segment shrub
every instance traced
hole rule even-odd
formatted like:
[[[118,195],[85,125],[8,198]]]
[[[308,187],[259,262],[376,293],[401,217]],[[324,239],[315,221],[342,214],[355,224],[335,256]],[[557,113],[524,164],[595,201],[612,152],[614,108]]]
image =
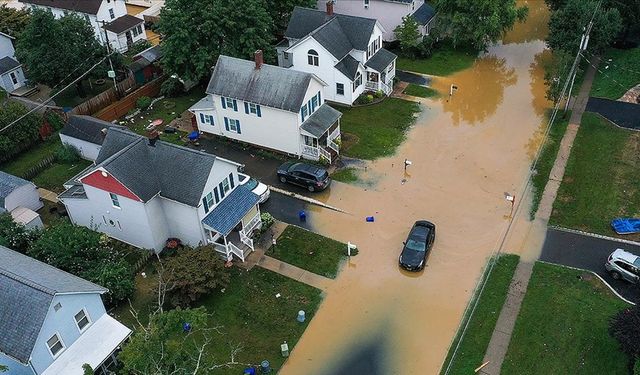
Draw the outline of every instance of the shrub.
[[[174,77],[170,77],[162,83],[160,91],[161,95],[168,97],[175,97],[179,95],[184,92],[184,85],[179,79]]]
[[[130,266],[124,259],[119,259],[112,261],[99,263],[96,267],[86,272],[83,276],[95,283],[109,289],[109,293],[105,295],[105,304],[112,305],[120,301],[125,300],[132,295],[135,289],[135,284]]]
[[[128,48],[127,55],[132,56],[133,56],[153,46],[152,45],[148,40],[146,40],[145,38],[134,43]]]
[[[23,105],[19,103],[9,101],[0,106],[0,126],[8,125],[19,118],[24,117],[4,132],[0,133],[0,163],[9,160],[14,156],[39,141],[40,135],[39,130],[42,124],[42,118],[38,115],[34,113],[28,114],[28,109]]]
[[[74,163],[80,160],[80,152],[75,146],[68,144],[64,144],[58,148],[55,152],[55,156],[57,161],[63,163],[69,164]]]
[[[35,230],[27,230],[24,226],[13,221],[11,214],[7,213],[2,213],[0,216],[0,245],[8,247],[18,252],[25,253],[31,244],[38,236],[40,232]]]
[[[637,305],[623,310],[614,315],[609,324],[609,332],[619,343],[621,350],[628,355],[630,360],[638,358],[640,355],[640,306]]]
[[[151,104],[152,100],[150,97],[144,96],[140,96],[136,101],[136,107],[142,110],[146,110]]]
[[[65,123],[64,119],[58,114],[55,112],[51,111],[46,114],[46,119],[47,121],[55,131],[60,130],[64,127]]]
[[[422,58],[427,58],[432,56],[434,49],[435,43],[435,39],[434,37],[430,35],[431,36],[425,36],[421,42],[416,48],[416,55]]]
[[[370,94],[367,94],[366,97],[366,102],[368,103],[372,103],[374,99],[374,96]]]
[[[380,98],[384,97],[384,91],[382,90],[377,90],[374,95],[376,98]]]
[[[275,220],[271,214],[267,212],[262,212],[260,216],[262,223],[262,225],[260,231],[261,234],[265,232],[272,226]]]

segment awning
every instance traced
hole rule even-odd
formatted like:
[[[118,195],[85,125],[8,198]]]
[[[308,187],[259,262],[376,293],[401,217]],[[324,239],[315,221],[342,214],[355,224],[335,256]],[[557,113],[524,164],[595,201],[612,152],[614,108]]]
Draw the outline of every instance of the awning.
[[[396,55],[389,51],[383,48],[379,49],[365,64],[365,66],[373,69],[378,72],[383,72],[397,57]]]
[[[301,129],[311,134],[317,138],[321,137],[333,124],[335,124],[342,115],[342,113],[334,109],[325,103],[317,110],[301,125]]]
[[[210,110],[211,110],[215,109],[214,102],[213,104],[212,96],[207,94],[207,95],[189,108],[188,110],[193,113],[197,111]]]
[[[260,197],[252,192],[246,185],[239,185],[201,221],[207,227],[225,236],[227,236],[232,230],[241,220],[258,202]]]
[[[71,346],[66,348],[65,351],[40,375],[57,375],[61,374],[70,375],[83,375],[82,365],[87,363],[94,369],[103,363],[127,338],[130,334],[131,330],[107,314],[105,313],[86,330]]]

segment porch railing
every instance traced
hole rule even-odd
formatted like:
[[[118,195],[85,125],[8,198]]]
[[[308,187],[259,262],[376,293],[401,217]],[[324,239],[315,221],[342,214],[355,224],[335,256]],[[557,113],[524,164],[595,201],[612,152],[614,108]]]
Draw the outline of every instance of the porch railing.
[[[337,128],[332,131],[328,137],[329,140],[333,140],[339,137],[340,135],[340,127],[338,126]]]
[[[241,231],[242,232],[248,236],[250,236],[252,232],[255,228],[260,222],[260,215],[258,212]]]
[[[378,89],[378,82],[367,81],[365,84],[365,88],[366,90],[377,91]]]
[[[330,164],[331,162],[331,154],[323,148],[319,147],[318,149],[321,157],[324,157]]]
[[[245,260],[244,252],[239,248],[232,243],[233,242],[228,242],[228,244],[227,245],[230,251],[239,258],[240,258],[243,263]]]
[[[329,140],[328,141],[328,146],[337,153],[339,153],[339,148],[338,144],[333,141]]]
[[[218,252],[224,254],[225,256],[228,255],[228,251],[226,246],[222,244],[220,244],[211,239],[208,239],[208,243],[214,246],[214,249]]]
[[[317,159],[318,158],[320,153],[319,152],[317,147],[310,146],[306,145],[303,145],[302,151],[303,155],[305,155],[310,156]]]
[[[253,242],[253,240],[246,235],[243,231],[240,231],[239,233],[241,242],[245,244],[247,246],[252,250],[254,249]]]

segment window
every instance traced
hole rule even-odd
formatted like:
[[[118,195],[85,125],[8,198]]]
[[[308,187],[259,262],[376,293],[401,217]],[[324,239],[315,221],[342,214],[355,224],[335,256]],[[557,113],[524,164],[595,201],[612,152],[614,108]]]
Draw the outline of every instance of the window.
[[[200,113],[200,122],[203,124],[208,124],[213,126],[214,124],[214,119],[213,115],[211,115]]]
[[[137,30],[138,35],[142,34],[142,25],[138,25],[135,30]]]
[[[64,349],[64,345],[61,340],[57,333],[55,333],[51,338],[47,340],[47,345],[49,350],[51,354],[54,358]]]
[[[308,112],[308,108],[306,104],[301,107],[301,116],[302,122],[304,122],[309,113]]]
[[[344,84],[340,83],[336,83],[336,94],[339,95],[344,95]]]
[[[237,111],[237,102],[235,99],[222,97],[221,96],[222,106],[224,109],[229,108],[235,110],[233,111]]]
[[[318,106],[318,97],[317,95],[313,97],[312,96],[311,103],[311,112],[314,112]]]
[[[258,105],[257,105],[253,103],[249,103],[248,105],[249,109],[249,113],[258,115],[257,114],[258,112]]]
[[[110,8],[109,10],[109,14],[111,19],[115,19],[115,14],[113,8]]]
[[[227,130],[240,134],[240,128],[239,121],[234,119],[229,119],[228,122],[228,128]]]
[[[214,206],[214,197],[212,191],[205,196],[204,201],[205,212],[208,212],[210,208]]]
[[[225,178],[222,182],[222,189],[225,195],[230,189],[230,183],[228,178]]]
[[[110,197],[112,202],[112,205],[115,207],[120,208],[119,199],[118,201],[118,196],[116,194],[110,193]]]
[[[358,87],[362,84],[362,77],[361,73],[358,72],[356,76],[356,78],[353,83],[353,91],[355,92]]]
[[[140,33],[138,32],[137,28],[133,28],[132,31],[133,37],[137,37]]]
[[[368,0],[364,0],[364,7],[367,8],[369,7],[370,3],[370,1]]]
[[[78,327],[81,332],[89,325],[90,321],[85,310],[83,309],[82,309],[74,316],[76,323]]]
[[[13,84],[13,85],[17,85],[18,84],[18,80],[17,76],[15,72],[10,72],[10,77]]]
[[[318,54],[315,50],[311,49],[308,52],[308,64],[311,65],[315,66],[319,66],[319,59]]]

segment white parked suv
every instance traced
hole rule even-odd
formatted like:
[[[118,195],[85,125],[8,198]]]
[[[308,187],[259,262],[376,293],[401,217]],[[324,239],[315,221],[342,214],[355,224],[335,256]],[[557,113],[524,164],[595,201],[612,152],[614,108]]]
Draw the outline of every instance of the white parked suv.
[[[617,279],[615,280],[623,279],[636,284],[640,278],[640,257],[637,256],[622,249],[617,249],[609,256],[605,266],[606,270],[608,271],[612,278]]]
[[[264,203],[270,196],[270,190],[268,186],[249,176],[244,174],[238,173],[240,179],[239,183],[242,185],[246,185],[252,192],[260,197],[259,204]]]

